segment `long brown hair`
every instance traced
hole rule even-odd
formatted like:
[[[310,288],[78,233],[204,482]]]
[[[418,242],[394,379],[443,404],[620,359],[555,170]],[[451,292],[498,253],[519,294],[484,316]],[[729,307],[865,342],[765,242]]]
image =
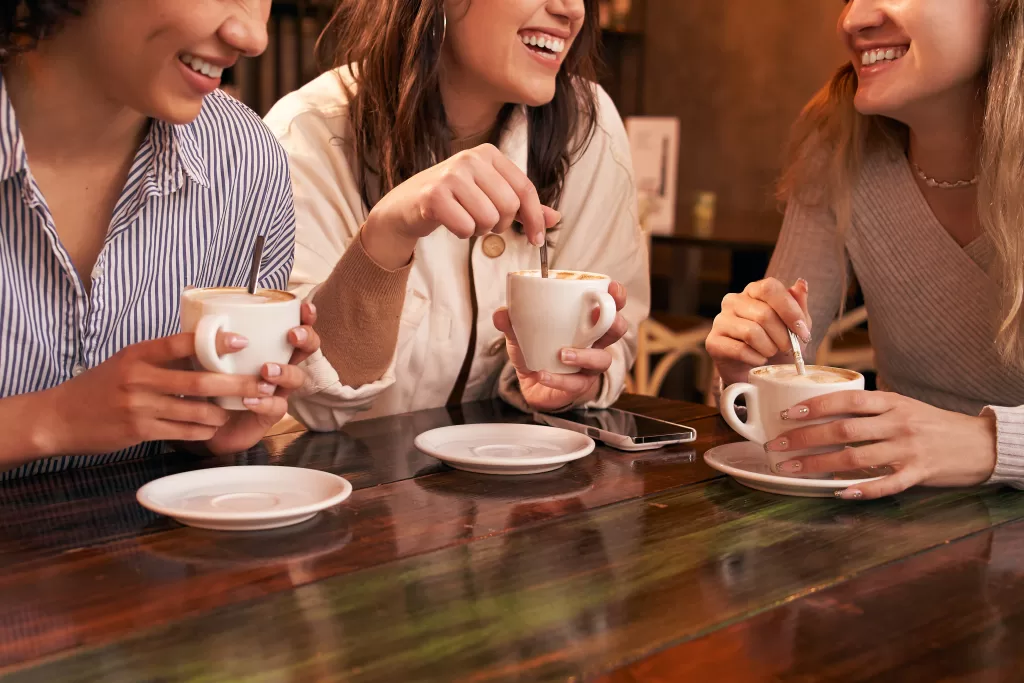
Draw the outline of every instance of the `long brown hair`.
[[[355,87],[348,90],[353,145],[361,173],[361,192],[368,207],[406,180],[449,156],[452,142],[439,87],[440,58],[445,31],[444,0],[341,0],[321,39],[320,52],[332,50],[334,67],[351,66]],[[557,205],[569,167],[587,147],[595,130],[598,107],[594,87],[599,60],[599,27],[596,0],[585,0],[586,19],[557,77],[555,97],[548,105],[527,108],[529,131],[528,174],[544,204]],[[499,133],[515,109],[511,104],[504,106],[497,123]],[[380,186],[371,191],[370,176],[375,176]]]
[[[997,250],[996,270],[1001,287],[1001,323],[996,344],[1005,362],[1024,366],[1024,192],[1020,180],[1024,175],[1024,0],[993,0],[993,23],[989,43],[984,116],[979,154],[978,212],[981,223]],[[839,69],[833,78],[807,105],[795,125],[787,156],[787,164],[779,185],[779,198],[784,201],[796,200],[830,208],[841,236],[847,231],[852,219],[852,196],[866,155],[876,152],[903,154],[910,136],[907,126],[887,117],[862,115],[853,107],[858,83],[854,67],[848,64]]]

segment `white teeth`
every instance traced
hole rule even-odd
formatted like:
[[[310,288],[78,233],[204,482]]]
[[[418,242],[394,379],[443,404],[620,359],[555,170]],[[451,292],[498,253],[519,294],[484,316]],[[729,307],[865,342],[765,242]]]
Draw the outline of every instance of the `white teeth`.
[[[905,56],[907,52],[907,48],[903,47],[895,48],[882,48],[863,52],[861,57],[862,65],[867,66],[884,61],[895,61]]]
[[[223,68],[209,63],[194,55],[184,54],[179,59],[193,70],[208,77],[216,79],[221,77],[223,73]]]
[[[553,37],[532,35],[528,36],[525,35],[520,38],[525,45],[542,48],[557,54],[563,52],[565,48],[565,40]]]

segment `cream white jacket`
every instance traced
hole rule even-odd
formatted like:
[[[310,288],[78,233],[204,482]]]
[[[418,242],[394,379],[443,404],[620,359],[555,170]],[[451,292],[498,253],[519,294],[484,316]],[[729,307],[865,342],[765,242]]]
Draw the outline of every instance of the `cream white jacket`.
[[[479,311],[477,321],[472,319],[468,272],[469,242],[456,238],[442,227],[419,242],[407,289],[396,352],[389,370],[376,382],[358,387],[345,386],[321,353],[305,364],[310,376],[304,391],[292,400],[291,413],[313,431],[336,430],[351,420],[444,406],[457,378],[469,343],[471,325],[477,325],[477,345],[463,400],[472,401],[500,396],[514,406],[527,410],[505,350],[504,338],[492,325],[492,313],[504,304],[507,272],[539,267],[538,251],[522,235],[508,234],[478,239],[472,256]],[[602,393],[590,407],[609,407],[623,391],[625,377],[635,358],[637,326],[648,314],[650,296],[647,245],[639,226],[636,197],[628,141],[620,118],[608,95],[597,86],[600,113],[596,132],[585,153],[568,172],[559,208],[563,216],[563,227],[551,236],[550,267],[604,273],[627,286],[629,300],[623,314],[631,326],[625,338],[609,349],[615,359],[604,379]],[[350,77],[347,68],[329,72],[278,102],[265,119],[287,152],[290,160],[296,212],[296,257],[289,288],[307,298],[327,279],[370,212],[360,196],[359,175],[341,143],[348,136],[347,99],[341,79]],[[515,111],[498,147],[524,171],[527,164],[527,123],[524,110]]]

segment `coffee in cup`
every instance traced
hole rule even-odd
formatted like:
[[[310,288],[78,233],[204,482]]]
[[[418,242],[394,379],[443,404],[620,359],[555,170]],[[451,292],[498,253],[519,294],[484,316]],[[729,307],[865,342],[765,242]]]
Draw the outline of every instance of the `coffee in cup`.
[[[793,429],[830,422],[838,417],[814,420],[788,421],[782,418],[782,412],[816,397],[836,392],[864,389],[864,378],[860,373],[845,369],[810,365],[806,366],[806,374],[801,375],[794,364],[753,368],[748,375],[748,382],[731,385],[723,391],[720,403],[721,414],[729,425],[739,434],[749,440],[762,445]],[[772,452],[766,454],[772,471],[777,473],[776,465],[796,457],[832,452],[839,449],[838,446],[780,453]],[[735,402],[741,396],[746,398],[747,416],[746,423],[737,416]],[[827,478],[832,475],[826,474],[814,478]]]
[[[618,315],[615,299],[609,294],[610,278],[604,275],[575,271],[551,270],[548,278],[543,278],[540,271],[522,271],[510,273],[507,278],[507,303],[511,322],[528,369],[532,372],[545,371],[557,374],[577,374],[581,369],[563,364],[559,356],[564,348],[588,348],[606,334]],[[595,324],[593,316],[595,310],[601,311]]]
[[[186,290],[181,297],[181,331],[195,333],[196,366],[208,371],[226,374],[259,376],[263,365],[267,363],[288,364],[295,349],[288,340],[288,333],[301,324],[301,301],[294,295],[280,290],[260,289],[251,295],[245,288],[218,287]],[[218,332],[230,332],[244,336],[249,342],[245,349],[223,356],[217,354],[216,339]],[[228,410],[246,410],[241,397],[221,397],[216,399],[217,404]]]

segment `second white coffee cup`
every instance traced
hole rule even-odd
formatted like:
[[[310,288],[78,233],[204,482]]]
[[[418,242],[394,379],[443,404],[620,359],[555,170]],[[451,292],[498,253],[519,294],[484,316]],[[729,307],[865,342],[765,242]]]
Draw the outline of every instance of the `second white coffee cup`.
[[[548,278],[542,278],[539,271],[521,271],[508,274],[507,280],[507,303],[511,322],[528,369],[533,372],[545,371],[557,374],[577,374],[581,368],[566,365],[560,361],[561,351],[566,348],[587,349],[608,332],[618,316],[615,299],[609,294],[610,278],[603,275],[570,271],[551,271]],[[600,314],[595,324],[593,312],[599,309]]]
[[[740,435],[751,441],[762,445],[789,431],[802,427],[829,422],[839,418],[794,421],[783,419],[782,413],[812,398],[840,391],[864,390],[864,376],[852,370],[819,366],[807,366],[808,377],[799,376],[792,365],[757,367],[749,372],[747,383],[732,384],[723,391],[720,402],[721,414],[729,425]],[[836,447],[783,452],[768,452],[766,457],[774,473],[779,463],[798,457],[836,451]],[[735,402],[742,395],[746,400],[747,418],[744,423],[737,414]],[[817,478],[826,478],[832,475],[826,474]]]
[[[259,376],[265,363],[288,364],[295,349],[288,340],[289,332],[300,325],[301,313],[301,301],[290,293],[277,290],[257,290],[256,295],[249,295],[245,288],[186,289],[181,298],[181,315],[182,331],[195,333],[196,362],[205,370],[225,374]],[[217,353],[216,338],[219,332],[229,332],[244,336],[249,342],[245,349],[222,356]],[[223,397],[215,400],[217,404],[228,410],[246,410],[241,397]]]

